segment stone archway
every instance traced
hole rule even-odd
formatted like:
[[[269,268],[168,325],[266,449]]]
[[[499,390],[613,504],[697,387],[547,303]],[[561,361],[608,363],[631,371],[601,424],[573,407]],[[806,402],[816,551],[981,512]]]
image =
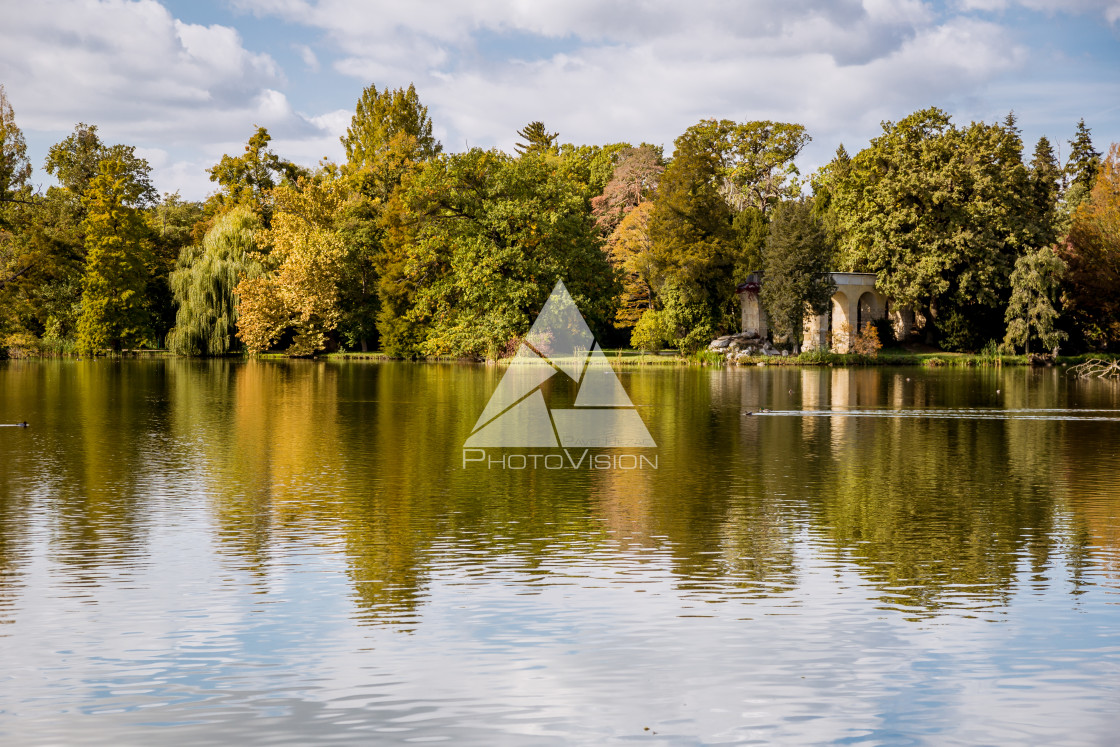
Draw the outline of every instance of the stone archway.
[[[831,299],[828,310],[823,314],[806,317],[803,335],[804,350],[830,349],[836,352],[848,352],[851,341],[850,335],[859,332],[865,323],[885,317],[887,310],[886,299],[875,289],[876,275],[872,273],[846,273],[835,272],[830,275],[837,289]],[[751,277],[751,281],[740,286],[737,291],[743,306],[743,329],[766,335],[765,313],[761,311],[758,301],[758,291],[762,279],[757,275]],[[843,329],[845,322],[848,326],[846,335]]]
[[[878,294],[872,291],[866,291],[858,298],[857,309],[857,316],[856,323],[853,327],[853,332],[857,332],[862,333],[867,324],[884,317],[884,312],[879,299]]]

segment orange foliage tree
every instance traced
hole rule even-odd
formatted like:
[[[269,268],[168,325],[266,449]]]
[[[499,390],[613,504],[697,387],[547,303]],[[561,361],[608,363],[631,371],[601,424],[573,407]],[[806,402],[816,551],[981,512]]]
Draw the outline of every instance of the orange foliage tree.
[[[1089,198],[1075,209],[1068,237],[1058,252],[1068,265],[1067,286],[1062,303],[1077,330],[1089,346],[1104,348],[1120,345],[1120,144],[1114,143],[1102,165]]]

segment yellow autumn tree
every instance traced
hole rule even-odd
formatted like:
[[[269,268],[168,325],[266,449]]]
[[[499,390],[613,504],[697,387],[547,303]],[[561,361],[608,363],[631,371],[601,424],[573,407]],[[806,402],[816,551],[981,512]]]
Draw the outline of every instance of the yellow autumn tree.
[[[1088,199],[1080,204],[1074,212],[1068,238],[1058,248],[1058,254],[1068,267],[1063,305],[1082,341],[1083,347],[1112,350],[1120,341],[1120,143],[1114,143],[1099,170]]]
[[[334,225],[343,200],[340,182],[325,173],[309,180],[301,179],[295,187],[283,185],[273,191],[276,207],[270,229],[265,232],[261,262],[268,270],[260,277],[242,280],[236,291],[240,298],[238,336],[251,353],[259,353],[273,346],[288,331],[294,332],[294,339],[285,352],[293,356],[307,356],[325,348],[329,334],[337,328],[341,319],[340,288],[345,247]]]
[[[654,292],[655,267],[651,250],[649,224],[653,206],[653,201],[644,201],[628,212],[608,239],[607,250],[611,264],[622,272],[623,286],[619,307],[614,323],[617,328],[629,328],[634,326],[646,310],[650,308]]]

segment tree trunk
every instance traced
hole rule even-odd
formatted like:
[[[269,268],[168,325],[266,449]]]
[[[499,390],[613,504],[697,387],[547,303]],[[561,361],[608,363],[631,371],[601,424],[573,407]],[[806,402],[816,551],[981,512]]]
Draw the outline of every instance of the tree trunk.
[[[931,295],[926,315],[927,321],[925,332],[925,343],[932,346],[936,344],[937,336],[937,332],[936,328],[939,311],[938,304],[938,299],[936,295]]]

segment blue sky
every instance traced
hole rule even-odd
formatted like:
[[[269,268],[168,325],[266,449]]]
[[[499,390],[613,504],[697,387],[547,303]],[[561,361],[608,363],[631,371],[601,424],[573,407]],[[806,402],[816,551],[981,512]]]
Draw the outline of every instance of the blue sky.
[[[1001,119],[1012,107],[1018,114],[1028,152],[1041,134],[1049,137],[1065,154],[1077,120],[1084,116],[1099,150],[1120,139],[1120,0],[695,0],[685,3],[650,0],[476,0],[384,3],[365,0],[0,0],[0,78],[29,144],[37,185],[51,183],[41,167],[47,149],[81,121],[97,125],[105,142],[133,144],[152,164],[158,189],[197,199],[212,191],[205,170],[227,152],[239,152],[256,124],[269,128],[278,154],[304,164],[343,157],[339,142],[362,88],[416,85],[447,151],[473,146],[511,148],[521,126],[539,118],[566,143],[653,142],[672,150],[673,139],[700,118],[771,119],[803,123],[814,139],[799,161],[804,174],[827,161],[841,141],[854,153],[879,132],[879,123],[933,105],[948,110],[957,122]]]

